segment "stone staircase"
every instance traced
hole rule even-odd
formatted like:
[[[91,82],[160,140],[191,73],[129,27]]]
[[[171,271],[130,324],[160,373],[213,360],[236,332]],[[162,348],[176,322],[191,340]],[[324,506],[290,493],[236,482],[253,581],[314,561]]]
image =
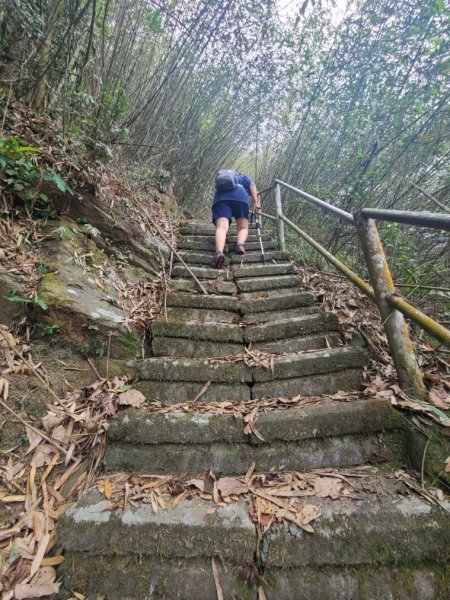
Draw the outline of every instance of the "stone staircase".
[[[192,411],[151,412],[147,409],[123,410],[109,427],[105,464],[108,473],[120,471],[181,476],[212,470],[217,475],[244,475],[255,462],[255,471],[270,472],[333,468],[347,481],[349,467],[370,466],[353,498],[308,498],[308,502],[320,504],[322,514],[315,523],[315,533],[309,533],[292,523],[268,526],[259,543],[244,499],[220,506],[203,498],[185,496],[175,507],[155,513],[149,504],[114,511],[106,510],[110,502],[96,492],[89,494],[68,512],[61,525],[58,538],[67,551],[62,570],[66,589],[85,591],[93,598],[157,598],[190,600],[219,598],[210,560],[215,558],[225,599],[260,599],[256,588],[262,586],[267,599],[447,598],[450,527],[445,511],[400,488],[393,474],[405,463],[402,416],[392,409],[388,400],[355,397],[345,402],[338,398],[310,405],[261,412],[257,419],[258,436],[245,434],[242,420],[229,413],[201,409],[217,402],[239,403],[274,398],[307,397],[359,389],[368,355],[360,342],[342,346],[336,316],[324,313],[310,292],[304,289],[293,267],[266,233],[263,237],[267,257],[263,264],[255,231],[250,233],[245,257],[233,254],[233,230],[228,243],[229,258],[222,271],[213,270],[214,227],[192,222],[182,226],[178,250],[211,295],[203,296],[181,262],[173,267],[171,292],[167,298],[167,316],[152,324],[152,357],[139,362],[137,387],[149,402],[167,406],[194,402]],[[241,360],[253,352],[254,361]]]

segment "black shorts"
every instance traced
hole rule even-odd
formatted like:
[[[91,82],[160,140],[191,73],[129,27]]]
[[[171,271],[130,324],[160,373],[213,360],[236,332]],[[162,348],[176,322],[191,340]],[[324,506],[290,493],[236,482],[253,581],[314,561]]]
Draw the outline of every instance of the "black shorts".
[[[222,201],[215,204],[212,209],[213,222],[215,225],[217,218],[228,218],[230,224],[232,222],[232,218],[239,219],[248,219],[249,215],[249,207],[248,203],[239,201]]]

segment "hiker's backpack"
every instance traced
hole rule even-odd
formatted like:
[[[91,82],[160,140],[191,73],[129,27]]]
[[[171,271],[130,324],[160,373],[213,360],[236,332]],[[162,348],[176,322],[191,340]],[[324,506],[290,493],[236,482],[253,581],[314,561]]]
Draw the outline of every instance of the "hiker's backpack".
[[[215,181],[216,190],[218,193],[230,191],[235,190],[239,185],[239,174],[235,171],[231,169],[225,169],[218,171]]]

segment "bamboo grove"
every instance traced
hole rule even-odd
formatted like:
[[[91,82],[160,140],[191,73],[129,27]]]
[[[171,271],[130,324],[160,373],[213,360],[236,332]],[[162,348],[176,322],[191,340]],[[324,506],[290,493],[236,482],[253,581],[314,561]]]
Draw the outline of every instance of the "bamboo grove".
[[[55,119],[64,137],[85,139],[99,156],[115,156],[171,172],[179,198],[190,211],[202,212],[207,205],[210,183],[217,168],[229,165],[249,171],[262,187],[276,176],[331,201],[352,212],[361,206],[442,211],[449,205],[449,78],[450,64],[449,7],[444,0],[351,0],[347,3],[321,0],[2,0],[0,7],[0,82],[4,95],[12,94]],[[441,233],[418,236],[390,225],[383,231],[398,273],[406,281],[436,282],[449,277],[450,239]],[[288,216],[303,223],[335,252],[357,255],[352,235],[336,223],[329,222],[299,200],[287,198]]]

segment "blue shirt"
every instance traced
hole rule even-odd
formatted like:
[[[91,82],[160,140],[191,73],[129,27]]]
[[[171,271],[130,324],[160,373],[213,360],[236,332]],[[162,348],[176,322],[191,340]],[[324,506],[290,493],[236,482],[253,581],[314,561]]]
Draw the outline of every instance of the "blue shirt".
[[[239,184],[236,189],[224,192],[216,193],[213,200],[213,206],[219,202],[226,201],[235,201],[242,202],[247,204],[249,203],[250,185],[254,182],[251,178],[247,176],[242,174],[238,174],[238,180]]]

